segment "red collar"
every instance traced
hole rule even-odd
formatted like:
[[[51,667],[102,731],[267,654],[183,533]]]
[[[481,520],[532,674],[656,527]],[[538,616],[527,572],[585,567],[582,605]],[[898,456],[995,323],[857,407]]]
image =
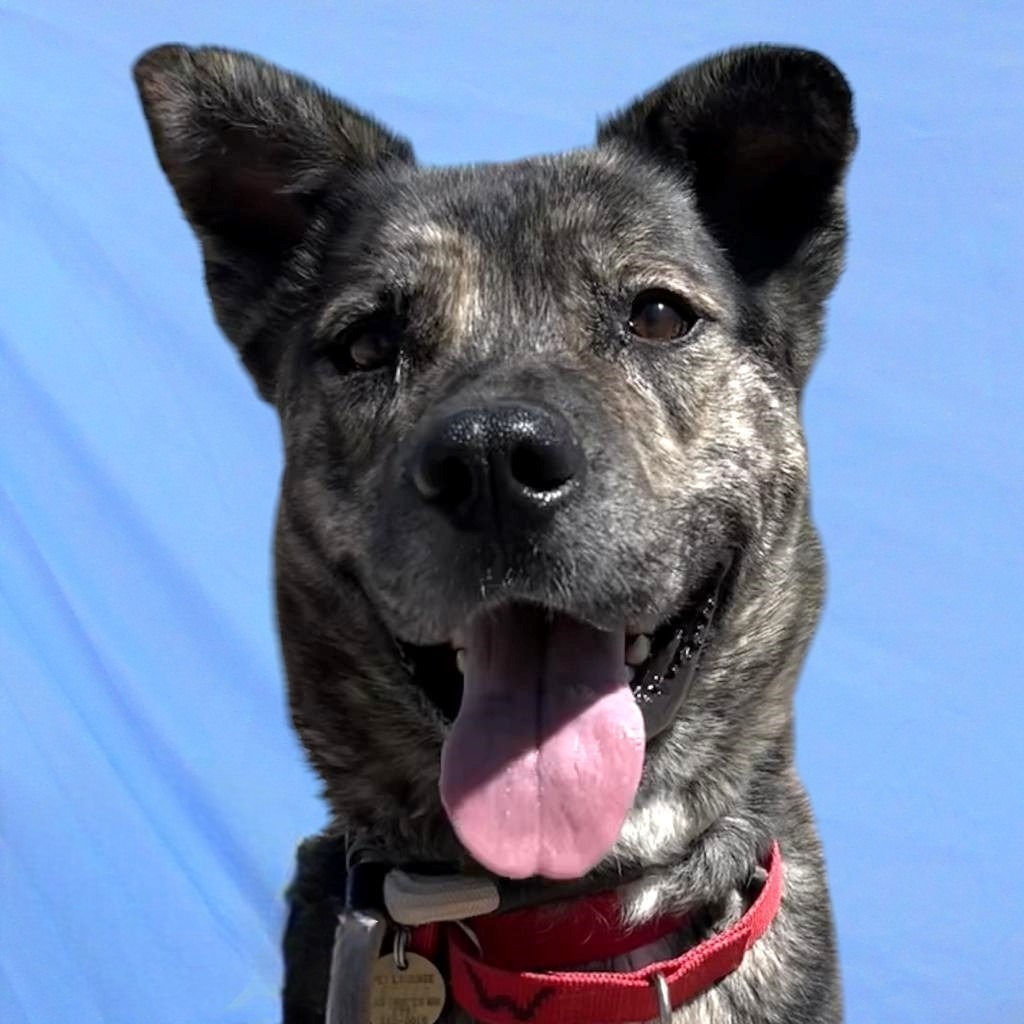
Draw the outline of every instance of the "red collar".
[[[670,959],[630,972],[594,972],[565,969],[570,965],[611,958],[637,949],[682,929],[686,917],[666,917],[629,929],[608,927],[616,918],[618,906],[614,892],[578,900],[567,913],[554,915],[549,908],[535,908],[476,917],[467,922],[480,944],[479,955],[459,926],[446,923],[413,928],[409,947],[435,961],[445,946],[448,959],[448,978],[455,1003],[474,1019],[489,1024],[615,1024],[657,1019],[661,1016],[658,989],[664,993],[672,1010],[703,992],[738,968],[747,950],[762,936],[776,916],[781,901],[783,866],[777,841],[764,864],[767,876],[762,889],[744,916],[727,930]]]

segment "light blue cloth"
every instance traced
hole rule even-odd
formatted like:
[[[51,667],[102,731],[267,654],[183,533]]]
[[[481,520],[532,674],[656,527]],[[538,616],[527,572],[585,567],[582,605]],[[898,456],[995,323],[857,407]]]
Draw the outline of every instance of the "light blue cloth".
[[[0,14],[0,413],[3,428],[0,507],[0,1019],[7,1024],[265,1024],[277,1020],[278,940],[294,843],[323,820],[316,787],[287,724],[270,601],[269,542],[280,455],[274,416],[257,399],[209,316],[196,248],[154,159],[128,73],[134,56],[159,41],[214,42],[250,49],[318,79],[411,137],[426,162],[507,158],[587,143],[595,120],[689,60],[728,44],[765,39],[820,47],[839,63],[855,85],[862,142],[850,183],[852,235],[848,271],[830,308],[829,346],[806,398],[817,515],[832,567],[828,608],[798,695],[799,762],[814,799],[829,857],[851,1022],[999,1022],[1024,1019],[1022,724],[1024,336],[1021,313],[1024,8],[1019,2],[796,3],[408,2],[141,3],[136,0],[7,0]]]

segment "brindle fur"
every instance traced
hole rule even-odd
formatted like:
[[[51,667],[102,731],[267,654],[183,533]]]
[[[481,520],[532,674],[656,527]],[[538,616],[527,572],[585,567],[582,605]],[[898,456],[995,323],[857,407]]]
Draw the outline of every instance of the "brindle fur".
[[[537,601],[599,624],[675,610],[726,546],[739,552],[735,596],[672,728],[649,744],[642,786],[610,861],[651,868],[651,880],[630,887],[627,907],[637,920],[673,907],[712,908],[712,931],[737,913],[738,891],[774,836],[785,851],[785,898],[777,920],[735,973],[674,1015],[681,1022],[836,1022],[843,1013],[822,856],[807,800],[793,767],[792,693],[822,598],[823,558],[808,512],[807,465],[798,404],[820,341],[825,301],[840,272],[845,228],[841,182],[855,143],[850,91],[838,70],[817,53],[773,47],[736,49],[690,67],[600,126],[595,148],[518,162],[451,169],[419,168],[408,143],[309,83],[246,54],[167,45],[141,57],[135,74],[160,160],[201,243],[214,313],[265,397],[280,413],[286,458],[276,535],[276,600],[294,724],[322,781],[333,824],[301,850],[286,946],[285,1022],[321,1022],[333,892],[343,871],[342,833],[368,840],[398,862],[463,858],[438,799],[438,769],[446,723],[402,668],[393,640],[438,643],[476,607],[513,598]],[[587,482],[576,499],[521,548],[454,533],[410,494],[400,468],[404,450],[429,415],[497,397],[553,405],[569,420],[587,454]],[[349,324],[383,303],[401,306],[403,343],[394,368],[344,373],[331,353]],[[682,294],[702,319],[679,343],[636,342],[623,328],[633,296],[651,286]]]

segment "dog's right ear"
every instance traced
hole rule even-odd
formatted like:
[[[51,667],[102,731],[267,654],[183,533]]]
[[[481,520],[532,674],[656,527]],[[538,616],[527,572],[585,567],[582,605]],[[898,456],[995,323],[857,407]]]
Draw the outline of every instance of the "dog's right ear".
[[[412,147],[365,115],[340,102],[309,81],[252,56],[223,49],[165,45],[146,52],[134,65],[134,75],[160,164],[173,187],[184,212],[202,244],[207,283],[218,322],[240,352],[262,395],[269,400],[274,395],[277,355],[272,339],[261,337],[255,312],[326,206],[330,194],[342,194],[358,175],[392,162],[413,163]]]

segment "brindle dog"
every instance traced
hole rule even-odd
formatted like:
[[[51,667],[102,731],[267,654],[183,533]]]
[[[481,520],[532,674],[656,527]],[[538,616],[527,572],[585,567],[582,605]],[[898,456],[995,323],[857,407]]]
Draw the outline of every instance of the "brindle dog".
[[[610,865],[641,878],[622,893],[632,919],[697,907],[713,932],[743,911],[747,880],[775,838],[783,849],[786,893],[775,923],[730,977],[675,1012],[676,1022],[838,1022],[842,1011],[828,894],[813,818],[793,764],[792,691],[822,603],[823,559],[808,509],[808,476],[799,400],[821,340],[825,302],[840,273],[845,235],[843,177],[856,140],[850,89],[834,65],[816,53],[767,45],[733,50],[689,67],[600,125],[595,147],[513,163],[449,169],[417,166],[409,143],[309,82],[241,52],[167,45],[144,54],[134,70],[159,159],[201,244],[213,312],[264,396],[279,411],[286,455],[276,537],[276,600],[294,724],[325,787],[332,826],[301,850],[287,944],[286,1022],[322,1022],[336,883],[344,871],[343,839],[370,843],[393,863],[446,862],[508,878],[543,877],[556,887]]]

